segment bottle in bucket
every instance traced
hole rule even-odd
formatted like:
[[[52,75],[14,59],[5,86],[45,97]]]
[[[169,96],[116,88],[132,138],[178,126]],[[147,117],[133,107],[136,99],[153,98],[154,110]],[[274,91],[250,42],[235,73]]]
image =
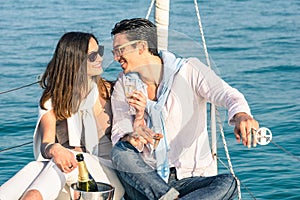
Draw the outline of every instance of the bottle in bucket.
[[[97,184],[88,171],[85,163],[84,160],[83,154],[78,154],[77,153],[76,158],[78,162],[78,172],[79,170],[78,176],[78,180],[76,185],[78,190],[89,192],[94,192],[98,191],[98,189]]]

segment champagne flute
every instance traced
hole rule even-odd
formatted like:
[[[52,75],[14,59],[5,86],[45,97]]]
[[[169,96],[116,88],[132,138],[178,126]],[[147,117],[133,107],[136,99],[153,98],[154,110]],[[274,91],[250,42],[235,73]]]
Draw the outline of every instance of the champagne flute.
[[[163,138],[163,135],[160,133],[155,133],[153,137],[154,141],[153,150],[155,151],[159,143],[161,138]]]
[[[151,155],[153,155],[160,141],[163,137],[162,131],[160,127],[154,126],[150,129],[152,130],[154,134],[152,136],[153,140],[154,138],[154,143],[151,151]]]
[[[136,80],[130,79],[126,79],[124,84],[125,94],[127,101],[127,103],[129,99],[133,97],[132,96],[133,93],[136,89]],[[136,112],[135,108],[129,105],[129,109],[128,114],[131,115],[135,115],[136,113]]]
[[[145,148],[142,149],[144,150],[139,152],[143,152],[142,156],[145,162],[154,169],[156,168],[156,160],[154,152],[158,145],[162,137],[163,139],[163,134],[161,134],[161,129],[159,128],[152,127],[151,129],[146,126],[138,126],[140,127],[136,127],[133,136],[134,137],[136,136],[137,138],[142,137],[146,138],[150,138],[154,140],[153,145],[149,144],[151,143],[145,144]],[[139,147],[135,147],[139,150],[141,148]],[[142,144],[143,146],[144,146],[144,144]]]

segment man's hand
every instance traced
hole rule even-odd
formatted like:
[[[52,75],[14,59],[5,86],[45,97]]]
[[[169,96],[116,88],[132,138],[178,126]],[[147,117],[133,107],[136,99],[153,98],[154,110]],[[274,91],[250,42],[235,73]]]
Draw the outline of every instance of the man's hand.
[[[134,116],[138,119],[143,119],[144,115],[145,107],[146,109],[147,98],[141,91],[137,90],[135,90],[132,95],[130,99],[128,99],[128,103],[133,107],[136,109],[136,116]]]
[[[136,111],[133,127],[145,126],[146,124],[145,120],[144,119],[145,110],[147,102],[147,98],[141,91],[135,90],[132,95],[132,96],[128,101],[128,102],[130,105],[130,106],[134,107]]]
[[[128,142],[132,145],[140,152],[142,152],[144,147],[144,145],[149,143],[153,145],[154,145],[154,141],[159,138],[159,139],[163,138],[163,135],[160,133],[154,133],[151,129],[146,126],[137,126],[139,127],[135,127],[133,133],[129,134],[122,139]]]
[[[242,137],[242,139],[243,145],[249,147],[247,148],[251,148],[251,144],[253,144],[253,147],[256,147],[257,142],[256,133],[256,129],[257,131],[259,127],[259,123],[254,119],[246,113],[238,113],[233,117],[235,124],[234,133],[236,138],[239,143]]]

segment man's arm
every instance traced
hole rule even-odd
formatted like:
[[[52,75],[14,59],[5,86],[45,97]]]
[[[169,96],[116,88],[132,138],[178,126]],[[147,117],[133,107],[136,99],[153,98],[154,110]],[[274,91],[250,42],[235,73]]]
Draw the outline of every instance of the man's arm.
[[[191,79],[193,79],[193,82],[197,84],[195,87],[195,92],[200,96],[204,98],[208,101],[218,106],[225,107],[228,111],[228,123],[235,126],[234,131],[235,137],[239,143],[241,138],[243,143],[246,146],[251,147],[251,142],[255,147],[257,142],[255,137],[252,139],[253,134],[259,127],[258,123],[252,116],[247,102],[243,94],[236,89],[232,87],[219,77],[215,73],[215,72],[206,66],[197,59],[190,59],[189,62],[193,71]]]

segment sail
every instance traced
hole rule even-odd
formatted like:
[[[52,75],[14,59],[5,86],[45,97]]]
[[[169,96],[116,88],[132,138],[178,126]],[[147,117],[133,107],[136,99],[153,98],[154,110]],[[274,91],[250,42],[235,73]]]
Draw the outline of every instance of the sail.
[[[155,22],[157,27],[158,45],[158,49],[161,50],[167,50],[168,48],[168,36],[169,18],[169,12],[170,4],[169,0],[156,0],[155,11]]]

